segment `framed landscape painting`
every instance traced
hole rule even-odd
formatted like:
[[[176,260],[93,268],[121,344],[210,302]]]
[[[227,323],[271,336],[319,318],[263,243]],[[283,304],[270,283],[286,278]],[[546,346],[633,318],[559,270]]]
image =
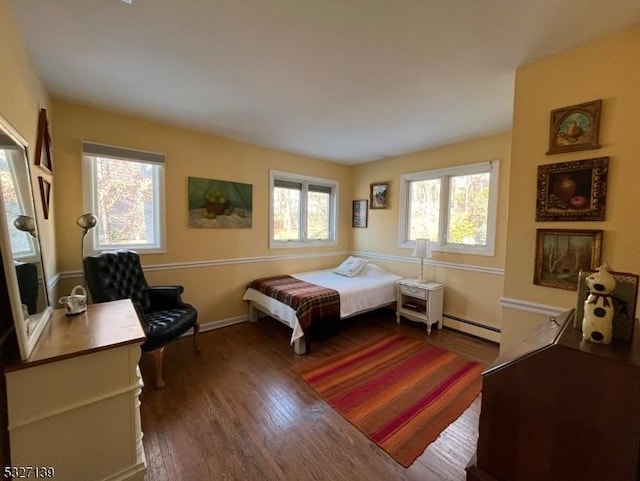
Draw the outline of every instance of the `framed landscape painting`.
[[[388,196],[389,182],[382,182],[380,183],[374,183],[370,184],[370,209],[383,209],[388,207]]]
[[[534,284],[570,290],[577,290],[579,275],[580,271],[595,270],[600,264],[603,230],[537,229]]]

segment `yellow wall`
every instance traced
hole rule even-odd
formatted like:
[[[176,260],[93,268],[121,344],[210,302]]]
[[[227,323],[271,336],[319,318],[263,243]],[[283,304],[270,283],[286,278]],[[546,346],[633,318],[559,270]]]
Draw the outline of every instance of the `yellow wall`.
[[[506,298],[565,308],[575,307],[577,300],[575,291],[533,285],[536,228],[582,229],[600,229],[604,231],[602,258],[616,271],[640,272],[640,257],[637,253],[640,242],[640,204],[638,196],[640,138],[638,109],[640,101],[640,26],[624,31],[519,69],[516,76],[508,235],[504,294]],[[604,156],[610,157],[606,203],[606,219],[602,222],[535,222],[536,190],[536,174],[538,165]],[[603,98],[600,137],[601,149],[545,156],[548,145],[550,110]],[[548,317],[505,308],[503,327],[503,348],[509,349]]]
[[[347,166],[245,144],[164,124],[126,116],[54,99],[56,122],[52,135],[55,140],[55,207],[57,215],[56,234],[58,241],[58,269],[62,272],[79,271],[81,230],[74,224],[82,212],[81,141],[90,141],[165,154],[167,253],[143,255],[142,262],[145,266],[164,266],[164,269],[152,269],[146,277],[151,284],[180,284],[185,286],[184,300],[197,306],[202,324],[246,315],[246,305],[241,300],[243,290],[254,277],[336,266],[345,256],[350,244],[351,228],[349,192],[351,188],[350,172]],[[340,190],[339,241],[336,247],[268,250],[269,168],[338,180]],[[188,229],[188,176],[247,183],[253,185],[253,227],[249,229]],[[80,279],[77,275],[60,283],[59,292],[66,292]],[[268,257],[308,255],[306,258],[269,261]],[[267,257],[255,262],[237,262]],[[194,268],[187,263],[205,263]],[[335,253],[327,258],[317,255]]]
[[[639,142],[637,112],[640,98],[640,26],[521,68],[516,75],[513,135],[507,133],[351,167],[248,145],[208,135],[60,101],[51,102],[38,77],[6,0],[0,0],[0,114],[28,141],[32,164],[39,107],[47,107],[54,143],[54,178],[32,167],[35,188],[38,174],[53,182],[53,202],[50,220],[43,220],[41,205],[36,201],[48,275],[64,273],[53,298],[79,281],[80,231],[74,221],[82,212],[80,141],[85,140],[165,153],[167,158],[166,176],[168,253],[143,256],[144,265],[160,267],[149,271],[150,283],[184,283],[186,300],[198,305],[203,323],[244,315],[245,305],[238,299],[246,282],[256,276],[333,266],[350,250],[366,255],[384,267],[407,276],[415,276],[419,267],[408,251],[397,247],[400,174],[493,159],[501,160],[497,245],[495,257],[468,256],[436,252],[426,270],[430,277],[446,284],[445,313],[503,329],[502,342],[508,348],[547,317],[509,308],[499,309],[499,297],[527,304],[570,308],[576,304],[575,292],[532,285],[536,228],[604,229],[603,257],[615,270],[640,272],[640,259],[635,254],[640,234],[640,214],[636,200]],[[268,250],[268,172],[271,168],[340,180],[340,245],[321,249]],[[605,222],[534,222],[537,165],[609,155],[611,160]],[[254,227],[249,230],[187,228],[187,176],[195,176],[251,183],[254,187]],[[550,110],[602,97],[603,103],[600,141],[603,149],[546,156]],[[368,197],[370,182],[391,180],[390,209],[370,210],[368,229],[351,229],[351,200]],[[199,268],[188,263],[204,263]]]
[[[500,174],[495,255],[491,257],[440,252],[434,252],[431,260],[425,261],[425,273],[429,278],[445,284],[444,309],[446,314],[501,329],[502,312],[499,300],[502,295],[506,245],[506,227],[511,145],[511,133],[506,133],[472,140],[353,167],[353,199],[368,198],[371,182],[390,181],[390,200],[388,209],[369,210],[369,228],[353,230],[353,249],[362,254],[372,257],[376,263],[407,277],[416,277],[420,269],[411,256],[411,250],[398,247],[400,188],[400,178],[402,174],[493,160],[500,160]],[[499,340],[498,334],[445,318],[445,324],[468,332],[495,340]]]
[[[36,195],[36,210],[39,232],[45,259],[45,271],[50,279],[56,272],[56,259],[54,229],[55,216],[51,214],[49,220],[43,220],[43,213],[38,193],[38,175],[50,181],[51,176],[35,166],[33,161],[37,134],[38,118],[40,108],[47,108],[50,126],[53,122],[53,115],[49,106],[49,99],[35,69],[23,38],[13,14],[5,0],[0,0],[0,75],[0,115],[27,141],[33,191]]]

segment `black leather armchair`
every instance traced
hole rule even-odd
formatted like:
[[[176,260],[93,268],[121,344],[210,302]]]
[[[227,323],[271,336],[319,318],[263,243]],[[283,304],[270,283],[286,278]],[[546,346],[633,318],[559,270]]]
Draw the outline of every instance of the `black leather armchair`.
[[[15,266],[20,295],[22,304],[27,306],[28,313],[31,315],[37,313],[38,289],[38,276],[37,267],[34,263],[14,262]]]
[[[156,374],[155,386],[160,388],[164,386],[162,375],[162,363],[165,345],[174,340],[190,329],[194,328],[193,341],[194,350],[198,353],[197,338],[199,327],[196,308],[183,302],[181,298],[183,286],[149,286],[145,279],[138,254],[131,251],[118,250],[120,251],[108,251],[84,258],[84,266],[87,284],[92,300],[97,303],[123,299],[131,299],[140,319],[147,339],[141,346],[143,352],[149,352],[154,358]]]

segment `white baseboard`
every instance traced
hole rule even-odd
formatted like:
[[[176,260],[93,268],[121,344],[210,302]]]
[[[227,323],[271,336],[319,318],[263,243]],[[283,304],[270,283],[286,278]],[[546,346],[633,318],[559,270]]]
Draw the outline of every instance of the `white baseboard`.
[[[200,332],[204,332],[234,325],[238,324],[249,321],[248,314],[245,315],[237,316],[229,318],[219,320],[215,321],[211,321],[200,324]],[[189,332],[185,334],[186,336]]]

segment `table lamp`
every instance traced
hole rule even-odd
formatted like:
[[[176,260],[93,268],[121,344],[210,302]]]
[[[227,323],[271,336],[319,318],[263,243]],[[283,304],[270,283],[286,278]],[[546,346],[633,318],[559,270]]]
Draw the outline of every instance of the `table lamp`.
[[[415,240],[415,246],[413,252],[413,257],[420,257],[420,274],[418,282],[423,283],[427,282],[423,275],[424,258],[431,258],[431,254],[430,239],[425,239],[420,238]]]

